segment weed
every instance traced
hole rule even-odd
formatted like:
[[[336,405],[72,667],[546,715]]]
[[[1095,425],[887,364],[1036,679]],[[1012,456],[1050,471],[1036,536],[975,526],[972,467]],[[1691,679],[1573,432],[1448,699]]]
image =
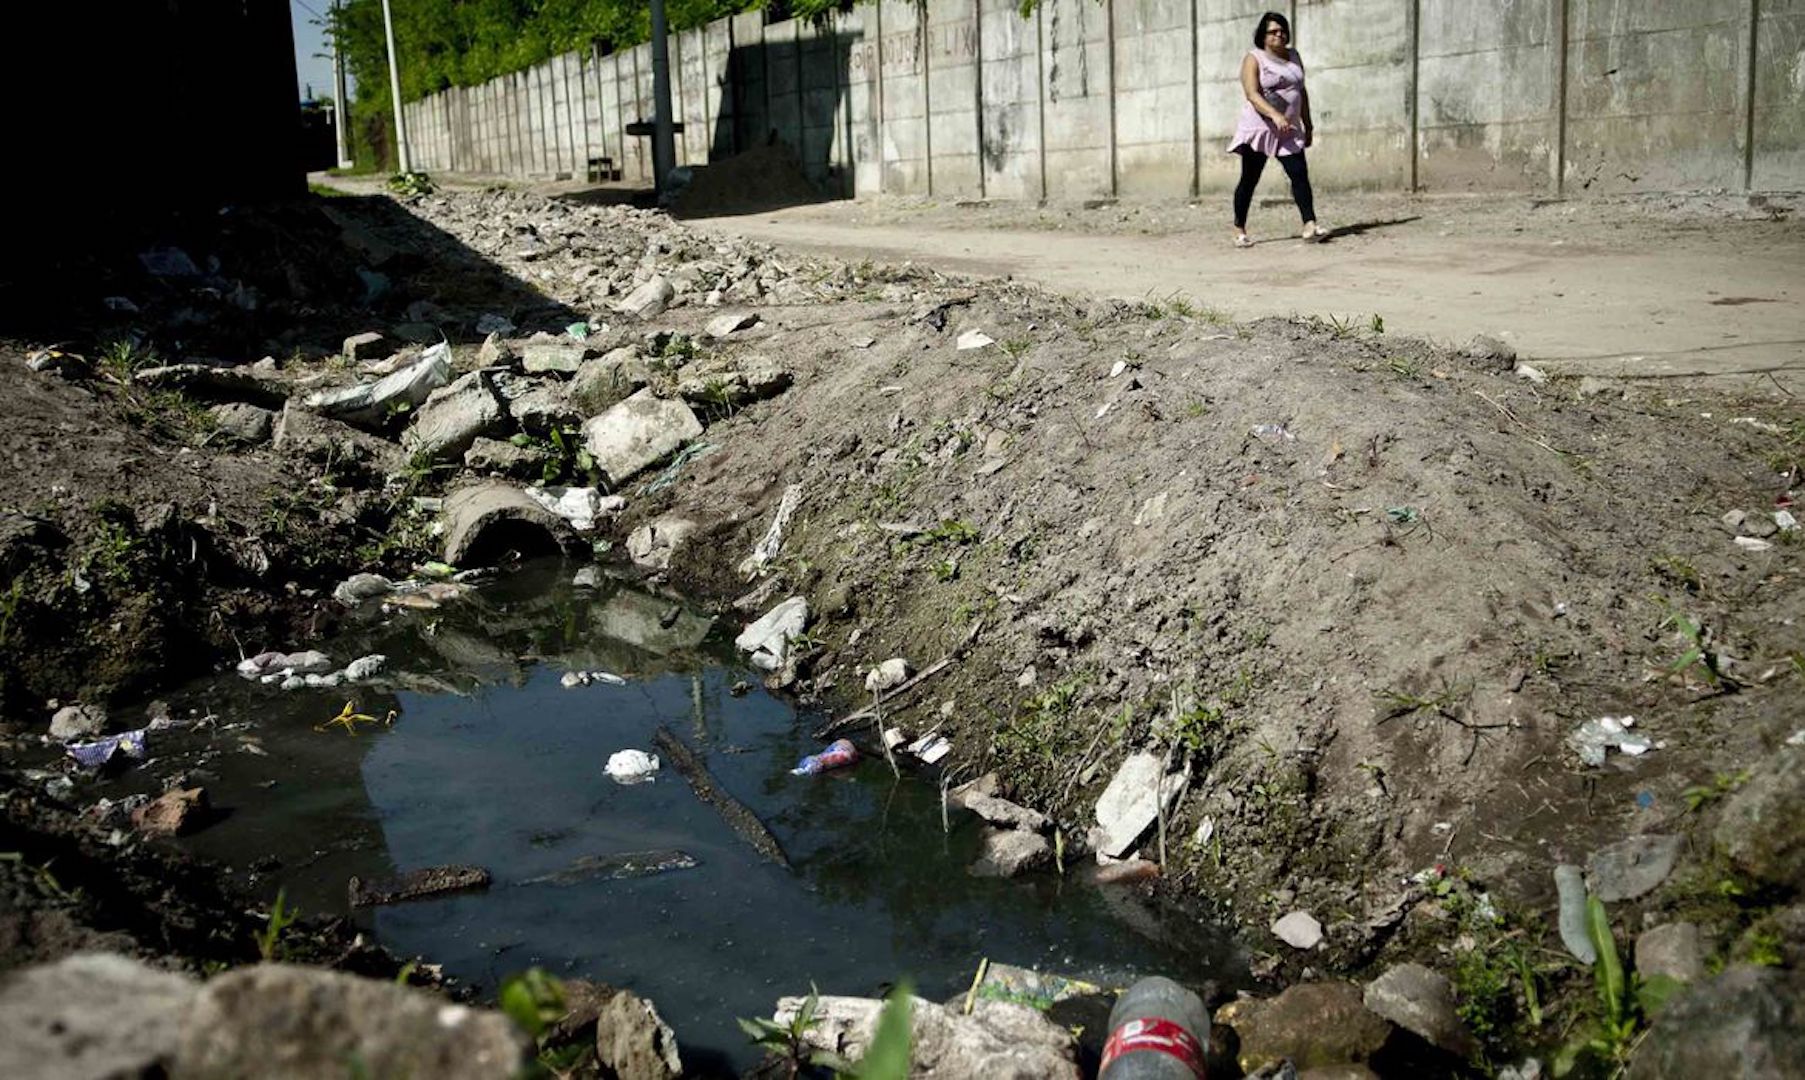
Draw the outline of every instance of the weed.
[[[1394,374],[1403,379],[1414,380],[1420,377],[1422,370],[1420,362],[1412,358],[1401,355],[1395,355],[1387,358],[1387,365]]]
[[[1721,773],[1716,776],[1711,784],[1688,787],[1682,793],[1690,812],[1697,812],[1738,789],[1751,777],[1750,770],[1745,769],[1733,774]]]
[[[581,1043],[555,1047],[549,1044],[554,1025],[567,1014],[566,996],[561,982],[538,967],[532,967],[503,981],[498,994],[498,1003],[504,1013],[533,1040],[535,1060],[527,1072],[529,1076],[568,1076],[591,1051],[591,1046]]]
[[[1368,332],[1376,336],[1385,334],[1385,327],[1383,317],[1375,312],[1371,317],[1368,328]]]
[[[1459,703],[1471,697],[1474,688],[1471,684],[1459,685],[1445,683],[1439,693],[1427,696],[1399,690],[1384,690],[1378,696],[1382,721],[1400,718],[1422,711],[1446,715]]]
[[[1742,961],[1756,966],[1779,967],[1785,964],[1784,942],[1780,933],[1772,928],[1758,928],[1750,931],[1742,941],[1740,951]]]
[[[1182,408],[1185,416],[1192,419],[1197,419],[1207,416],[1210,410],[1210,406],[1206,399],[1198,397],[1191,397],[1186,400]]]
[[[959,568],[956,560],[950,559],[942,559],[934,562],[933,569],[936,580],[943,582],[950,582],[957,577]]]
[[[1720,656],[1712,646],[1710,630],[1701,622],[1696,622],[1683,613],[1661,601],[1666,613],[1660,624],[1661,630],[1672,626],[1687,647],[1679,658],[1659,669],[1657,675],[1661,677],[1678,678],[1684,682],[1688,673],[1696,669],[1714,689],[1736,689],[1738,683],[1722,670]]]
[[[286,907],[285,890],[280,890],[266,918],[265,929],[258,935],[257,942],[260,956],[264,962],[273,962],[286,956],[286,947],[281,940],[283,933],[299,919],[299,909]]]
[[[1031,350],[1034,344],[1033,340],[1025,337],[1008,339],[1000,343],[1000,347],[1011,359],[1018,359]]]
[[[1649,569],[1661,578],[1694,594],[1701,593],[1703,586],[1703,578],[1695,565],[1689,560],[1677,555],[1653,557],[1649,560]]]
[[[418,171],[399,172],[391,176],[386,183],[390,191],[397,195],[405,197],[421,196],[431,194],[436,190],[436,186],[426,173]]]
[[[754,1046],[764,1051],[774,1067],[786,1069],[789,1077],[797,1077],[808,1066],[821,1066],[838,1070],[851,1067],[849,1062],[836,1055],[809,1046],[808,1035],[820,1023],[818,990],[811,983],[811,992],[794,1015],[784,1024],[761,1017],[751,1019],[735,1018]]]
[[[142,348],[130,339],[118,339],[103,349],[98,360],[98,368],[105,374],[122,384],[129,384],[136,372],[158,365],[158,360],[153,350]]]

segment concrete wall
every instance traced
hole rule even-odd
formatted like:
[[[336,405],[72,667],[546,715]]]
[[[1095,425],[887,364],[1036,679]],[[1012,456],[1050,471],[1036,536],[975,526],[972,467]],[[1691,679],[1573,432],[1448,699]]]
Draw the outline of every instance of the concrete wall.
[[[679,164],[702,165],[775,137],[795,151],[807,175],[828,194],[912,193],[941,197],[1181,199],[1232,187],[1239,163],[1225,152],[1243,102],[1237,76],[1259,14],[1270,6],[1290,13],[1318,130],[1309,158],[1318,188],[1604,192],[1693,188],[1805,189],[1805,0],[1079,0],[1044,0],[1024,19],[1015,0],[881,0],[820,20],[768,23],[755,11],[672,36],[670,45]],[[651,118],[651,51],[644,45],[614,55],[570,54],[478,87],[450,90],[408,107],[415,157],[425,169],[535,176],[581,175],[589,158],[607,155],[629,180],[650,181],[649,141],[624,134],[628,123]]]

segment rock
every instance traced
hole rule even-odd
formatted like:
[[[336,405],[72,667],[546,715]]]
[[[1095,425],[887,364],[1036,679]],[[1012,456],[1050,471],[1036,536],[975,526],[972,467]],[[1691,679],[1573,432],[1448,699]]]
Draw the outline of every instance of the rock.
[[[616,487],[641,471],[677,450],[687,441],[701,435],[704,429],[693,412],[681,402],[657,398],[648,390],[642,390],[584,424],[585,444],[596,464]]]
[[[1470,340],[1464,351],[1465,356],[1482,369],[1499,373],[1510,373],[1516,367],[1517,353],[1514,347],[1497,338],[1486,335],[1479,335]]]
[[[426,349],[418,360],[372,383],[363,383],[312,393],[304,400],[307,408],[328,417],[367,427],[378,427],[385,423],[395,410],[403,406],[418,408],[432,391],[446,384],[451,379],[450,347],[442,343]]]
[[[1158,800],[1163,797],[1169,806],[1180,790],[1180,779],[1176,774],[1162,778],[1163,761],[1157,754],[1142,752],[1128,756],[1099,799],[1096,808],[1096,815],[1101,831],[1096,850],[1113,858],[1121,858],[1159,816]]]
[[[342,354],[345,359],[354,363],[383,359],[390,353],[385,336],[378,332],[370,331],[347,337],[343,343]]]
[[[664,515],[633,531],[628,537],[627,546],[630,558],[636,565],[657,570],[667,570],[677,547],[699,528],[695,522],[670,515]]]
[[[1476,1046],[1457,1010],[1454,989],[1447,978],[1419,964],[1405,963],[1393,966],[1366,986],[1363,997],[1365,1008],[1459,1057],[1467,1057]]]
[[[592,415],[626,398],[646,386],[652,374],[651,367],[635,346],[623,346],[596,358],[584,362],[574,375],[568,388],[569,400]]]
[[[386,665],[387,657],[382,654],[369,654],[353,661],[347,665],[341,674],[346,681],[362,681],[370,679],[381,672]]]
[[[949,795],[949,802],[968,809],[987,822],[1005,828],[1035,832],[1044,832],[1051,826],[1051,820],[1041,813],[993,795],[977,791],[972,791],[955,797]]]
[[[775,671],[781,669],[788,658],[788,643],[805,630],[809,616],[808,604],[802,596],[792,596],[781,602],[745,629],[735,640],[736,646],[752,655],[752,663],[766,670]]]
[[[492,433],[500,427],[504,417],[503,406],[485,372],[476,371],[465,375],[448,385],[433,391],[415,414],[401,440],[404,451],[414,460],[459,461],[477,437]]]
[[[661,276],[654,276],[626,296],[617,307],[624,314],[643,319],[653,318],[664,311],[676,294],[670,282]]]
[[[541,506],[520,489],[508,484],[490,481],[462,488],[445,497],[441,517],[445,540],[444,561],[455,566],[473,565],[477,560],[492,559],[506,550],[551,549],[576,546],[576,535],[565,520]]]
[[[1688,922],[1677,922],[1659,926],[1644,932],[1637,937],[1634,948],[1635,971],[1644,979],[1665,975],[1681,982],[1694,982],[1706,974],[1707,951],[1698,925]]]
[[[545,464],[551,460],[551,455],[538,448],[516,446],[511,442],[480,436],[475,438],[463,458],[465,467],[475,472],[521,479],[536,479],[542,476]]]
[[[1752,1080],[1796,1076],[1805,1057],[1805,972],[1737,965],[1711,979],[1696,983],[1668,1000],[1630,1064],[1631,1080]]]
[[[255,445],[268,441],[272,435],[276,414],[270,410],[242,402],[230,402],[216,405],[209,410],[218,433],[227,439],[247,445]]]
[[[512,391],[514,396],[506,400],[505,407],[514,424],[523,431],[542,438],[549,438],[552,431],[573,431],[580,427],[583,416],[568,398],[566,385],[547,380],[521,389],[517,387]]]
[[[679,1049],[672,1029],[662,1020],[651,1001],[641,998],[629,991],[618,991],[598,1009],[596,1023],[596,1049],[599,1062],[621,1080],[672,1080],[684,1074]]]
[[[1045,837],[1037,833],[1008,829],[987,828],[984,832],[979,857],[970,868],[971,875],[982,877],[1011,877],[1028,870],[1037,869],[1052,863],[1053,851]]]
[[[788,389],[793,382],[793,374],[768,360],[752,360],[733,370],[687,376],[678,383],[678,394],[687,401],[699,406],[717,408],[726,407],[737,408],[758,400],[770,398]]]
[[[196,787],[168,792],[132,812],[132,824],[138,831],[151,836],[175,836],[193,832],[205,825],[211,813],[208,796],[204,788]]]
[[[910,676],[910,670],[907,660],[903,658],[892,658],[881,663],[867,674],[865,681],[866,693],[881,693],[902,685]]]
[[[1370,1061],[1389,1038],[1391,1025],[1364,1007],[1361,988],[1351,983],[1333,981],[1299,984],[1268,1000],[1243,998],[1218,1009],[1215,1020],[1234,1029],[1240,1043],[1238,1059],[1244,1071],[1251,1072],[1267,1064],[1289,1058],[1301,1070]]]
[[[996,343],[993,339],[981,331],[973,329],[961,333],[956,340],[956,351],[966,351],[980,349]]]
[[[1650,892],[1664,882],[1671,873],[1683,846],[1681,837],[1648,835],[1632,837],[1590,854],[1587,863],[1587,879],[1589,891],[1603,901],[1612,902],[1637,898]]]
[[[1585,376],[1580,379],[1577,389],[1578,395],[1582,398],[1589,398],[1599,396],[1613,391],[1617,388],[1611,381],[1594,376]]]
[[[726,339],[736,332],[753,328],[760,324],[760,317],[754,313],[738,313],[718,316],[708,321],[705,328],[708,335],[717,339]]]
[[[50,721],[49,734],[51,738],[64,742],[98,735],[104,732],[110,720],[105,709],[97,705],[77,704],[63,707],[57,710]]]
[[[490,872],[480,867],[459,865],[450,865],[412,870],[384,880],[368,882],[354,875],[349,879],[347,889],[351,908],[377,906],[477,889],[487,889],[492,879]]]
[[[1076,1047],[1071,1033],[1029,1005],[983,998],[977,999],[970,1014],[917,997],[911,1001],[911,1077],[983,1078],[987,1080],[1077,1080]],[[884,1002],[874,999],[822,996],[817,1003],[819,1021],[805,1035],[810,1045],[857,1061],[868,1050]],[[779,1001],[775,1020],[781,1025],[793,1019],[803,1004],[803,998],[785,998]]]
[[[133,959],[107,953],[85,953],[11,973],[0,986],[0,1076],[85,1078],[154,1076],[165,1075],[176,1051],[178,1026],[201,988],[181,975],[155,970]]]
[[[476,359],[480,367],[512,367],[518,359],[515,349],[502,336],[501,331],[489,331],[478,350]],[[509,323],[510,333],[513,327]]]
[[[1738,790],[1727,799],[1714,835],[1716,842],[1736,865],[1759,881],[1798,890],[1805,887],[1805,818],[1800,808],[1805,806],[1805,746],[1783,746]]]
[[[1724,514],[1720,521],[1726,532],[1733,537],[1744,534],[1744,526],[1749,517],[1746,511],[1739,509],[1732,509]]]
[[[528,373],[550,373],[573,374],[579,369],[589,354],[589,347],[583,343],[554,338],[535,338],[527,340],[521,347],[522,369]]]
[[[1271,927],[1271,932],[1282,941],[1295,948],[1302,950],[1314,949],[1322,942],[1324,935],[1320,922],[1308,913],[1300,910],[1291,912],[1274,922]]]
[[[445,1002],[443,998],[392,983],[317,969],[265,964],[226,972],[208,983],[181,1024],[172,1075],[198,1078],[262,1076],[340,1080],[354,1061],[356,1074],[371,1077],[432,1077],[444,1080],[488,1080],[515,1075],[526,1063],[525,1040],[504,1015]]]
[[[1743,524],[1743,531],[1746,535],[1757,538],[1771,538],[1781,530],[1773,515],[1762,513],[1749,514]]]

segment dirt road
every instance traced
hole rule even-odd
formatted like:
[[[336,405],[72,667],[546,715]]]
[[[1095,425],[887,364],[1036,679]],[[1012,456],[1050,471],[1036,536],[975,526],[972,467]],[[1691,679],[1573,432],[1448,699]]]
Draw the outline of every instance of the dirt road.
[[[1805,322],[1798,309],[1805,275],[1805,229],[1789,220],[1749,220],[1747,199],[1703,198],[1662,204],[1590,203],[1541,204],[1525,199],[1367,197],[1337,200],[1338,237],[1321,246],[1295,241],[1288,207],[1261,206],[1252,223],[1258,245],[1235,251],[1201,207],[1042,210],[1031,206],[961,206],[918,202],[838,203],[691,222],[703,228],[844,258],[929,264],[952,271],[1017,277],[1067,292],[1140,299],[1177,293],[1240,318],[1296,313],[1383,318],[1388,330],[1457,343],[1479,333],[1497,335],[1552,372],[1632,377],[1745,376],[1805,393]]]

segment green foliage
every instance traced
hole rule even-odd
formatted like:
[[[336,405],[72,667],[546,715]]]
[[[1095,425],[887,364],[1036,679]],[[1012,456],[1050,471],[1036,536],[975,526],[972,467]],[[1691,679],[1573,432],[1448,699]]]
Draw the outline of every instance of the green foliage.
[[[417,171],[395,173],[387,180],[386,185],[391,192],[405,197],[432,194],[437,187],[426,173]]]
[[[1690,812],[1696,812],[1738,789],[1751,777],[1750,770],[1745,769],[1734,773],[1718,774],[1710,784],[1690,787],[1681,792]]]
[[[811,992],[788,1024],[780,1024],[773,1020],[760,1017],[751,1019],[735,1018],[754,1046],[763,1049],[772,1063],[787,1070],[787,1076],[796,1077],[806,1066],[815,1065],[837,1069],[851,1069],[851,1065],[837,1055],[812,1048],[806,1039],[809,1033],[819,1022],[819,991],[811,985]]]
[[[848,1075],[856,1080],[907,1080],[910,1070],[912,1030],[911,1019],[913,988],[906,978],[892,990],[880,1014],[872,1042],[863,1058]]]
[[[299,919],[299,909],[286,907],[285,891],[279,889],[277,897],[267,916],[265,928],[258,936],[257,942],[261,958],[265,963],[282,959],[286,954],[286,949],[281,940],[282,933]]]
[[[568,1012],[565,992],[561,982],[538,967],[532,967],[503,981],[498,996],[498,1003],[504,1013],[533,1040],[536,1054],[534,1061],[527,1071],[528,1076],[567,1077],[591,1052],[591,1046],[581,1042],[564,1045],[552,1045],[553,1028]]]

